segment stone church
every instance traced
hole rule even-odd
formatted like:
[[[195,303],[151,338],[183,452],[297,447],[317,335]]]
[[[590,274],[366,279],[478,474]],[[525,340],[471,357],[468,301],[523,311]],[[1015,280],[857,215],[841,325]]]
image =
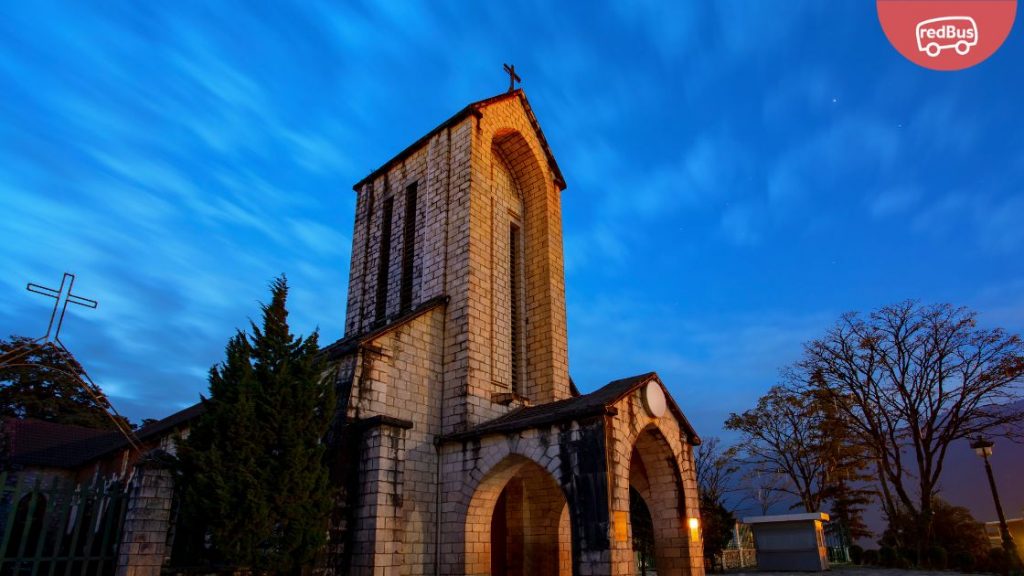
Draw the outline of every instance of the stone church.
[[[611,574],[704,575],[693,448],[701,441],[655,372],[616,380],[589,394],[580,394],[569,377],[560,196],[566,185],[523,90],[514,90],[467,106],[353,186],[357,199],[344,338],[324,349],[337,373],[342,417],[333,435],[344,448],[333,471],[343,490],[342,503],[332,523],[332,564],[342,573],[357,575],[480,574],[529,576]]]

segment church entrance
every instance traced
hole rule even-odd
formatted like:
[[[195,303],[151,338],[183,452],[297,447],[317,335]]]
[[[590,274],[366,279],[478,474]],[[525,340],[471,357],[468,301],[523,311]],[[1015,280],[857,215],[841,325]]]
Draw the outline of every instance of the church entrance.
[[[654,567],[654,533],[653,522],[649,508],[643,498],[635,487],[630,486],[630,522],[632,529],[632,542],[637,571],[640,576],[651,576],[656,574]]]
[[[550,473],[532,461],[519,456],[509,456],[495,467],[481,483],[471,503],[466,526],[467,574],[489,574],[493,576],[558,576],[571,574],[571,540],[567,502],[562,491]]]
[[[630,486],[630,519],[633,553],[636,564],[635,574],[650,576],[655,573],[660,576],[689,574],[688,556],[678,552],[688,550],[688,542],[684,535],[686,521],[683,506],[682,481],[670,447],[661,432],[655,426],[648,426],[637,438],[631,455],[629,480]]]

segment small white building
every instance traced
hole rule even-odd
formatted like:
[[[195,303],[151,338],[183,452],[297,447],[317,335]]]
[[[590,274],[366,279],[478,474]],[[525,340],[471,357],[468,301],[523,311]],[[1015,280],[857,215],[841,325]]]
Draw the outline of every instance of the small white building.
[[[753,533],[759,571],[823,571],[829,569],[827,549],[824,538],[823,523],[829,522],[829,514],[819,512],[798,514],[763,516],[744,518],[743,522],[750,525]]]

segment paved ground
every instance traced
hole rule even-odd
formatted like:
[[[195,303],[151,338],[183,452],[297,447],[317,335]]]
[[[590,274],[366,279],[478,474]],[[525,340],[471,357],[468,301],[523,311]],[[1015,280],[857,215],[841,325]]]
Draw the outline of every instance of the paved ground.
[[[967,576],[962,573],[951,571],[905,570],[857,566],[843,566],[834,568],[829,572],[823,574],[830,574],[836,576]],[[726,572],[730,576],[765,576],[776,575],[809,576],[815,573],[801,572],[759,572],[755,570],[738,570]]]

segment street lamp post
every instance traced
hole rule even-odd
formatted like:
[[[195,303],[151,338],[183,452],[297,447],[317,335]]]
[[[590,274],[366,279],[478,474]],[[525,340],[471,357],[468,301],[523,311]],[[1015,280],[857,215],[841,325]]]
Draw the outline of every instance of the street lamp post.
[[[1011,535],[1008,529],[999,497],[998,492],[989,460],[994,444],[991,440],[979,436],[971,443],[971,447],[977,454],[983,458],[999,522],[1003,548],[1009,556],[1010,560],[1014,566],[1020,566],[1021,562],[1019,557]]]

